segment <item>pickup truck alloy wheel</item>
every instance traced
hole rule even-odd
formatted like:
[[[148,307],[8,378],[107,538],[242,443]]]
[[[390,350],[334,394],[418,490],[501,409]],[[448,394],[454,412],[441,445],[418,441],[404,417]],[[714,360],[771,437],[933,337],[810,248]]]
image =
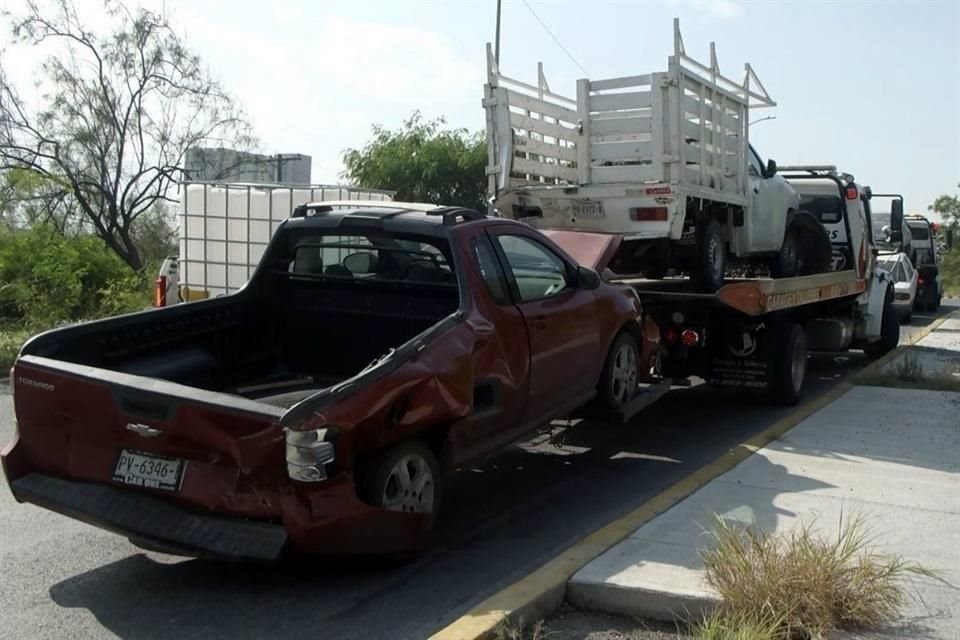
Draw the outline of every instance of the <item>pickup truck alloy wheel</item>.
[[[439,465],[433,453],[427,445],[419,441],[411,441],[397,446],[385,452],[377,464],[371,493],[374,504],[390,511],[399,511],[417,513],[433,513],[437,511],[439,499]]]
[[[638,347],[635,339],[629,333],[622,333],[615,341],[611,348],[604,366],[599,393],[602,400],[608,408],[617,409],[625,405],[632,397],[636,391],[638,382],[639,360]]]

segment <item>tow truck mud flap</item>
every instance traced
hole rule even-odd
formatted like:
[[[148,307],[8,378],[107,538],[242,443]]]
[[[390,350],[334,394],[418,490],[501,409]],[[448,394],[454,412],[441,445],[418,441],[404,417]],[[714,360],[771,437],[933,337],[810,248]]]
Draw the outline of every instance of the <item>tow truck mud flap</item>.
[[[717,387],[761,393],[769,390],[769,336],[773,334],[768,329],[768,322],[731,322],[726,323],[719,335],[720,339],[713,343],[707,382]]]
[[[105,485],[72,481],[37,473],[31,473],[12,482],[11,488],[17,500],[29,502],[119,534],[153,543],[156,548],[166,548],[186,555],[215,557],[220,559],[274,561],[279,559],[287,541],[287,533],[281,525],[195,514],[166,501]]]

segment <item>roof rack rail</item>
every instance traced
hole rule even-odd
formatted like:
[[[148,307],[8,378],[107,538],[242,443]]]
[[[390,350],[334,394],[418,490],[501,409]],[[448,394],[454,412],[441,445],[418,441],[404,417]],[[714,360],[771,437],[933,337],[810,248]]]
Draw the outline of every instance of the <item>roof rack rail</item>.
[[[292,214],[294,218],[326,214],[337,208],[360,209],[385,209],[403,211],[428,211],[435,208],[433,204],[415,203],[409,203],[390,201],[358,200],[341,200],[337,201],[324,201],[302,204],[295,207]]]
[[[487,218],[485,214],[466,207],[454,206],[449,207],[440,207],[425,212],[428,215],[432,215],[442,216],[444,225],[454,225],[461,221],[466,222],[475,221]]]
[[[778,167],[778,172],[810,172],[815,173],[820,172],[837,173],[839,169],[834,165],[787,165]]]

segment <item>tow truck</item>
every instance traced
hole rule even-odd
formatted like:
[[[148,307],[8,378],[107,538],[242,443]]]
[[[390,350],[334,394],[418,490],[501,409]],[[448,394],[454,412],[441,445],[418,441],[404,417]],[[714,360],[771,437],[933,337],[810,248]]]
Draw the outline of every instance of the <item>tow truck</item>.
[[[891,275],[877,266],[877,252],[870,216],[871,189],[858,184],[853,176],[828,165],[783,167],[783,175],[801,195],[802,206],[820,219],[831,236],[834,255],[832,271],[793,278],[729,278],[715,293],[703,293],[687,278],[643,279],[620,279],[606,267],[601,256],[614,256],[624,238],[591,232],[540,229],[573,255],[587,256],[592,245],[593,265],[606,279],[629,283],[638,294],[645,315],[654,320],[660,331],[660,347],[650,364],[648,383],[641,385],[633,402],[623,406],[617,417],[627,420],[676,386],[690,386],[692,378],[699,378],[713,386],[724,389],[763,394],[777,404],[794,405],[802,398],[808,352],[843,353],[856,348],[875,360],[898,346],[899,326],[893,304],[894,296]],[[899,242],[903,216],[902,201],[894,200],[891,209],[891,242]]]

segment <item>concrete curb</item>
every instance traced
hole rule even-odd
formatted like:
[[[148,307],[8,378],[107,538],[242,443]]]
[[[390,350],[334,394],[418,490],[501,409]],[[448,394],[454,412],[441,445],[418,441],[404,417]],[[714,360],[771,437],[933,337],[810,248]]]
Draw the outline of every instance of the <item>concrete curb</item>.
[[[683,500],[715,478],[732,469],[759,449],[776,440],[792,428],[853,388],[854,382],[847,379],[819,397],[804,404],[760,433],[732,448],[722,455],[627,514],[588,535],[539,568],[485,600],[443,629],[431,636],[431,640],[467,640],[492,638],[500,623],[538,620],[557,609],[568,595],[567,583],[577,572],[591,561],[627,537],[635,530]],[[669,594],[647,592],[673,616],[708,611],[716,605],[717,599],[706,593],[673,597]],[[909,342],[867,366],[865,370],[881,367],[933,331],[949,318],[960,317],[960,310],[936,320],[912,337]],[[590,589],[575,596],[587,607],[596,609],[597,592]],[[635,590],[622,590],[623,594],[617,594],[617,601],[639,599]],[[647,607],[648,612],[637,614],[653,617],[654,607]]]

